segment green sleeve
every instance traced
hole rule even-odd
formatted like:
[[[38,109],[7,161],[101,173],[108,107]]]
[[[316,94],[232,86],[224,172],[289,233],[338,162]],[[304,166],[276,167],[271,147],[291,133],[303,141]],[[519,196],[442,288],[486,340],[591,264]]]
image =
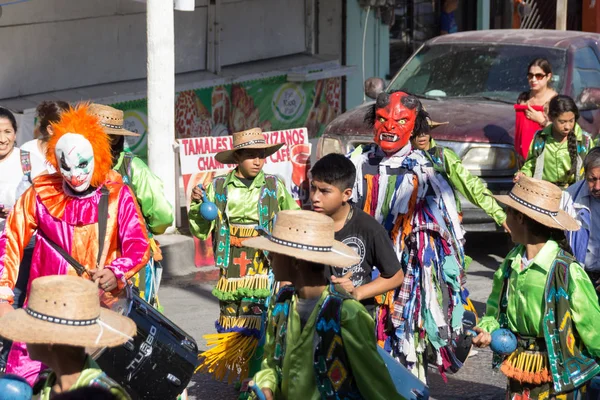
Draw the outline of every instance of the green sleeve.
[[[342,308],[342,328],[341,333],[346,355],[348,356],[350,366],[362,398],[374,400],[403,399],[398,393],[383,360],[378,353],[375,335],[375,328],[373,319],[359,302],[354,300],[344,300]]]
[[[570,276],[569,287],[570,304],[572,317],[575,327],[589,354],[596,358],[600,358],[600,335],[598,335],[598,321],[600,321],[600,307],[595,289],[584,269],[578,263],[572,263],[569,272]]]
[[[506,219],[506,214],[492,196],[491,192],[485,185],[482,180],[472,174],[465,168],[457,154],[452,150],[448,148],[443,148],[444,160],[444,167],[447,175],[453,187],[457,190],[468,200],[473,204],[479,207],[495,220],[498,225],[502,225]]]
[[[507,264],[511,262],[519,251],[519,246],[518,246],[510,252],[493,276],[493,280],[492,291],[486,303],[486,311],[484,317],[478,322],[477,326],[490,333],[501,327],[498,321],[499,306],[500,298],[504,280],[504,272],[505,268],[509,267]]]
[[[150,230],[154,234],[163,234],[167,228],[173,224],[173,208],[164,195],[163,183],[140,158],[135,157],[131,160],[130,171],[130,176],[132,188],[135,194],[145,220]]]
[[[269,388],[273,393],[273,397],[277,398],[278,393],[277,392],[279,387],[275,363],[274,353],[275,343],[274,327],[270,323],[267,327],[264,348],[264,353],[263,360],[261,364],[261,369],[257,372],[253,378],[258,388]],[[269,312],[267,321],[271,321],[271,312]]]
[[[279,208],[281,210],[299,210],[300,208],[297,203],[292,197],[281,180],[277,177],[277,192]]]
[[[533,174],[535,170],[537,158],[533,151],[535,140],[537,136],[537,133],[536,135],[532,141],[530,147],[529,151],[528,156],[524,164],[520,170],[523,174],[529,177],[533,177]]]
[[[200,208],[202,203],[198,203],[192,202],[188,213],[189,223],[190,232],[195,236],[201,240],[206,240],[215,225],[215,220],[211,221],[208,221],[203,218],[200,213]],[[215,194],[214,187],[212,182],[205,186],[206,194],[210,202],[214,202]]]

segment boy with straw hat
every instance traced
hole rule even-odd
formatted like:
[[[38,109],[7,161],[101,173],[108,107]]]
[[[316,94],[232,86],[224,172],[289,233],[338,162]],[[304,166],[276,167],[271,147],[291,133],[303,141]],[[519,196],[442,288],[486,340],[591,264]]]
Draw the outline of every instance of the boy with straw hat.
[[[100,306],[97,287],[94,283],[76,277],[55,275],[38,278],[32,282],[27,307],[5,315],[0,318],[0,336],[16,341],[26,342],[32,359],[39,361],[48,366],[52,371],[43,384],[39,399],[48,400],[55,395],[84,387],[94,386],[108,389],[117,400],[127,400],[131,398],[124,389],[106,375],[86,352],[85,347],[116,347],[128,341],[136,332],[135,323],[130,319]]]
[[[272,233],[248,240],[248,245],[269,252],[276,281],[288,281],[292,284],[281,288],[270,308],[268,319],[265,355],[261,370],[254,377],[257,387],[261,389],[267,399],[312,399],[331,398],[400,399],[386,367],[377,350],[374,332],[374,321],[363,306],[339,286],[328,285],[323,266],[349,267],[360,261],[359,256],[348,246],[334,239],[334,221],[329,217],[314,212],[297,210],[279,212]]]
[[[215,159],[224,165],[235,164],[235,168],[226,175],[217,177],[206,186],[206,196],[200,187],[194,188],[189,214],[191,232],[201,240],[205,240],[213,229],[213,247],[216,266],[221,270],[220,279],[212,294],[220,300],[220,317],[216,324],[217,334],[207,337],[210,345],[218,345],[203,353],[203,362],[198,369],[212,373],[216,379],[223,379],[227,376],[230,383],[238,376],[243,380],[258,369],[262,356],[258,346],[263,334],[262,326],[266,300],[271,294],[271,282],[269,265],[263,252],[245,244],[245,240],[258,235],[257,225],[270,232],[275,214],[281,210],[299,208],[280,180],[274,175],[267,175],[262,171],[266,158],[275,153],[284,143],[269,144],[259,127],[233,134],[233,149],[216,153]],[[203,218],[200,212],[202,201],[215,202],[219,212],[216,220],[210,221]]]
[[[576,261],[566,240],[564,231],[578,231],[578,222],[559,208],[563,192],[552,183],[522,176],[508,195],[494,197],[507,206],[507,222],[512,239],[517,245],[508,255],[494,276],[492,292],[487,302],[486,314],[475,328],[479,335],[472,342],[483,348],[491,343],[491,333],[500,328],[508,329],[517,336],[517,349],[504,360],[495,355],[495,363],[508,378],[507,399],[519,398],[538,399],[559,398],[567,400],[585,398],[587,382],[600,372],[600,367],[596,361],[600,358],[600,338],[598,331],[600,311],[593,285],[580,264]]]

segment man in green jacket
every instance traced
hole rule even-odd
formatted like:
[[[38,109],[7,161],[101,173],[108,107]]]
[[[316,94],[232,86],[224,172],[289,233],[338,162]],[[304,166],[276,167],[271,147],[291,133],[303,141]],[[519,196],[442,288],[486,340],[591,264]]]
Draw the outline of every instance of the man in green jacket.
[[[111,140],[111,151],[113,160],[113,169],[121,174],[123,180],[133,191],[149,232],[152,256],[147,266],[140,271],[134,278],[134,282],[140,291],[140,295],[148,302],[154,306],[158,306],[157,292],[160,281],[160,265],[157,263],[163,259],[158,244],[152,236],[162,234],[174,223],[173,208],[165,196],[162,182],[141,159],[130,152],[124,151],[124,140],[126,136],[139,136],[139,134],[123,129],[123,112],[112,107],[99,104],[91,104],[89,108],[90,112],[99,118],[101,124]]]
[[[414,149],[422,150],[433,164],[435,169],[442,174],[454,189],[460,193],[473,204],[479,207],[485,212],[500,226],[507,230],[506,219],[506,214],[494,199],[491,192],[485,185],[480,178],[473,175],[464,167],[459,156],[452,150],[442,146],[438,146],[431,136],[429,132],[423,132],[411,138],[411,143]],[[457,208],[460,213],[460,201],[455,193]]]

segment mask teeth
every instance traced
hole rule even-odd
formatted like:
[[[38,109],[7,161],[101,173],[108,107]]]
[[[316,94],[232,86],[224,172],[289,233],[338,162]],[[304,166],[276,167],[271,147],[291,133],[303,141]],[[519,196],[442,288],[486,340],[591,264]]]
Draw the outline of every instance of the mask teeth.
[[[399,138],[397,135],[386,133],[381,133],[380,136],[380,140],[383,141],[387,141],[389,142],[391,140],[386,140],[384,137],[384,135],[387,135],[391,137],[394,137],[394,140],[391,142],[396,142],[400,139]]]

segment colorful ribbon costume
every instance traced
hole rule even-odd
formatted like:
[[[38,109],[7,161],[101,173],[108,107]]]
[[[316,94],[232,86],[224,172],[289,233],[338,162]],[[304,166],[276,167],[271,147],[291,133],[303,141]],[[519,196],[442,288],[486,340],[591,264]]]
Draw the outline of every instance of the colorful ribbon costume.
[[[365,120],[374,124],[376,145],[359,147],[350,156],[358,171],[353,193],[353,201],[381,222],[389,233],[399,259],[406,268],[404,284],[395,292],[379,297],[378,326],[379,343],[407,365],[420,379],[425,380],[426,364],[433,362],[443,374],[451,366],[452,343],[462,331],[463,301],[462,281],[464,268],[463,233],[452,188],[422,151],[413,151],[408,141],[410,136],[429,129],[428,116],[417,98],[402,92],[382,93]],[[394,329],[387,329],[389,317]]]

